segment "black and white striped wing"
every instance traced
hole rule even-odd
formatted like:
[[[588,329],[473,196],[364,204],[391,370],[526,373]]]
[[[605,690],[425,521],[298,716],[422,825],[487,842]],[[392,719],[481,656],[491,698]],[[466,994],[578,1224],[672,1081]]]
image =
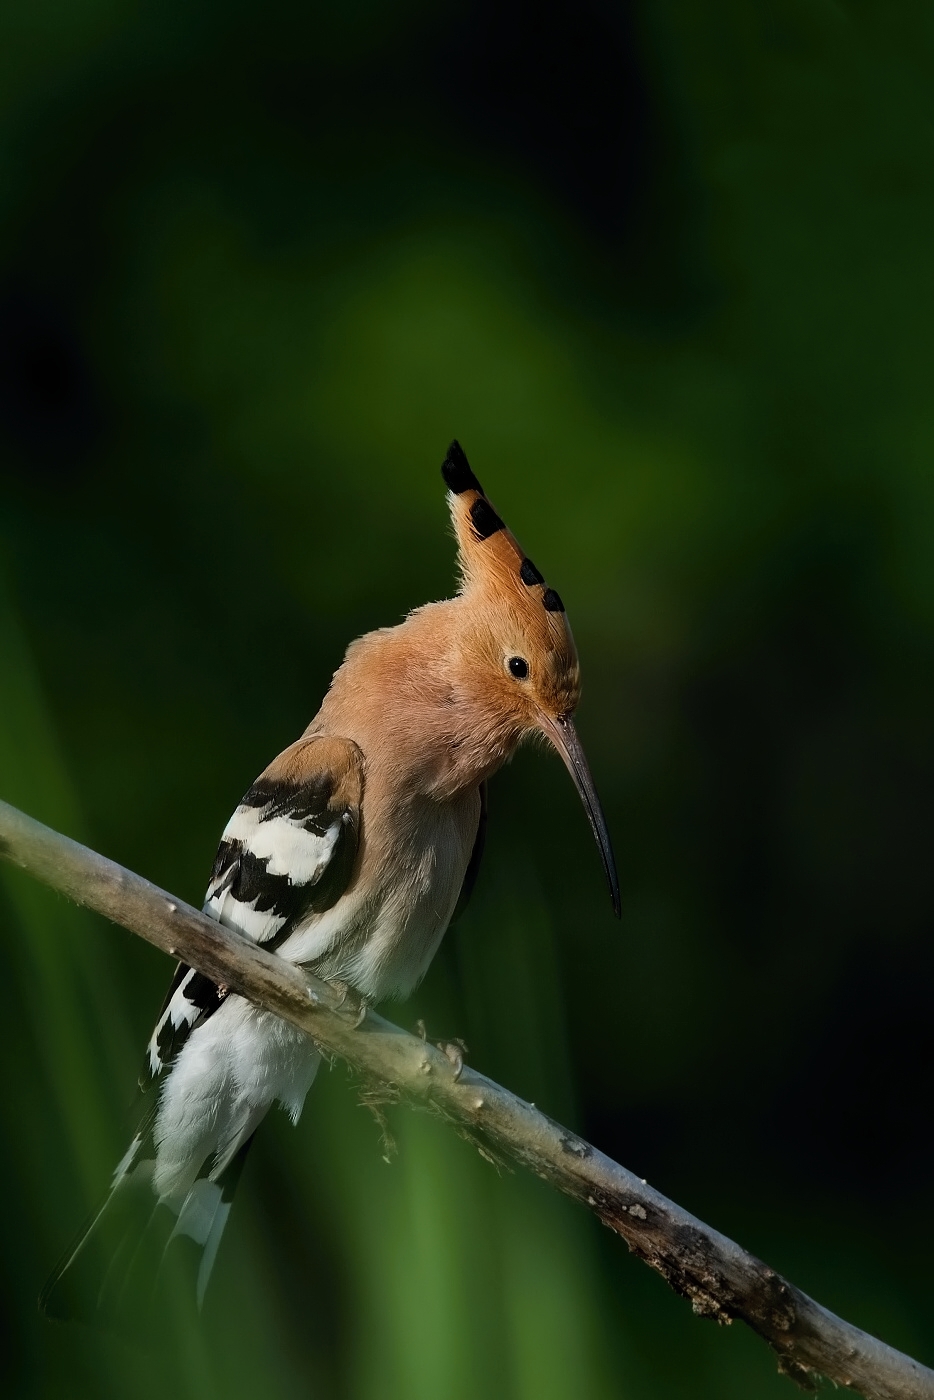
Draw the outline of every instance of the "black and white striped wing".
[[[207,1100],[206,1121],[215,1113],[217,1134],[205,1138],[195,1104],[190,1122],[175,1115],[174,1136],[159,1135],[159,1113],[172,1094],[179,1053],[192,1033],[204,1026],[206,1062],[194,1076],[211,1071],[210,1057],[219,1053],[205,1024],[222,1003],[225,993],[208,978],[185,965],[178,966],[154,1031],[140,1083],[142,1100],[137,1131],[115,1173],[108,1199],[62,1259],[42,1293],[42,1307],[52,1315],[146,1321],[151,1315],[156,1282],[171,1244],[179,1236],[199,1246],[196,1298],[200,1304],[228,1213],[231,1197],[258,1119],[269,1104],[251,1103],[238,1119],[236,1069],[218,1082],[221,1101]],[[224,924],[269,947],[276,947],[301,920],[334,904],[348,885],[357,851],[363,786],[363,755],[349,740],[313,735],[299,741],[280,755],[246,794],[224,831],[206,895],[205,911]],[[182,1157],[181,1187],[158,1194],[155,1172],[163,1155]],[[265,1084],[267,1066],[245,1062],[249,1041],[237,1067]],[[193,1085],[190,1074],[176,1094],[184,1102]],[[274,1072],[270,1083],[270,1101],[279,1092]],[[192,1179],[185,1187],[186,1151]]]
[[[217,853],[203,908],[210,917],[271,949],[278,947],[307,915],[329,909],[346,889],[357,852],[359,828],[359,803],[352,800],[335,802],[335,785],[331,773],[316,771],[299,780],[269,777],[270,769],[247,792],[225,828]],[[179,964],[148,1047],[148,1075],[154,1079],[174,1059],[192,1029],[217,1010],[223,994],[213,981],[183,964]]]
[[[356,850],[357,823],[351,807],[335,811],[328,808],[328,784],[314,781],[296,789],[260,780],[250,789],[228,823],[219,846],[205,900],[205,912],[257,942],[275,948],[309,909],[320,911],[331,906],[345,889]]]

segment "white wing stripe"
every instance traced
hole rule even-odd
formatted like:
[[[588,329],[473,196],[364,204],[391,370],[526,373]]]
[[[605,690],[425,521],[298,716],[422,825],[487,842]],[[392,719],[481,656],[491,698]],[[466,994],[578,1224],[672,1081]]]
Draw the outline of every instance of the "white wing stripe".
[[[293,885],[305,885],[317,880],[331,858],[341,829],[339,820],[330,826],[323,836],[308,830],[284,817],[278,817],[259,825],[248,845],[248,849],[258,858],[267,860],[267,872],[274,876],[288,876]]]
[[[270,910],[260,911],[256,909],[256,900],[250,903],[240,902],[226,890],[222,896],[208,900],[204,910],[227,926],[235,929],[246,937],[260,943],[268,941],[282,928],[287,921],[286,917],[276,915]]]
[[[340,819],[333,820],[323,835],[307,829],[300,823],[283,814],[263,821],[260,809],[240,806],[235,812],[224,832],[225,839],[239,841],[255,858],[268,860],[267,871],[272,876],[288,876],[294,886],[308,884],[318,879],[331,858],[342,827]]]

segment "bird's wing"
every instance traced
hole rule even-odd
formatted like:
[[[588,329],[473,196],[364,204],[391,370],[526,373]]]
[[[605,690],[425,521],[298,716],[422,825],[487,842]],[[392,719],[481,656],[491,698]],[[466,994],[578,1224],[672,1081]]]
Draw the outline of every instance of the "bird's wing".
[[[459,896],[451,920],[452,924],[460,917],[467,905],[474,889],[485,845],[488,819],[488,785],[485,780],[479,787],[480,811],[477,832]]]
[[[358,849],[363,779],[363,755],[352,741],[313,735],[290,746],[263,772],[243,798],[223,832],[205,898],[204,911],[222,924],[271,949],[278,947],[304,917],[330,908],[346,890]],[[172,1062],[195,1025],[201,1023],[216,1010],[224,994],[211,979],[179,963],[149,1043],[144,1079],[155,1079]]]
[[[193,1031],[204,1024],[224,1001],[224,991],[202,974],[181,963],[176,972],[152,1036],[140,1084],[141,1102],[137,1132],[116,1171],[107,1200],[61,1261],[42,1293],[42,1307],[53,1315],[145,1317],[151,1309],[155,1281],[170,1244],[179,1235],[199,1245],[197,1295],[200,1303],[229,1208],[231,1194],[259,1116],[255,1105],[216,1142],[186,1193],[154,1198],[154,1169],[161,1149],[155,1138],[158,1111],[165,1096],[164,1075]],[[247,792],[224,831],[206,895],[205,913],[267,947],[277,947],[300,919],[334,905],[349,884],[358,846],[364,763],[358,747],[347,741],[318,736],[299,740],[276,759]],[[313,1055],[305,1069],[313,1075],[317,1061]]]

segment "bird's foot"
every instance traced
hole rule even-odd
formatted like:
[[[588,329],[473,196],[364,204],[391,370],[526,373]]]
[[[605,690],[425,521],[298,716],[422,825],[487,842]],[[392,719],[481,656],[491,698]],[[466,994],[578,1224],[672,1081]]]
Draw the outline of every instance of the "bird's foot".
[[[456,1037],[451,1040],[438,1040],[428,1037],[424,1022],[420,1018],[416,1023],[415,1030],[422,1040],[432,1045],[443,1053],[454,1069],[454,1081],[459,1080],[464,1066],[465,1058],[468,1053],[468,1048],[464,1040]]]
[[[339,999],[334,1009],[348,1019],[352,1019],[354,1028],[360,1025],[364,1019],[369,1005],[368,1000],[360,993],[346,982],[339,980],[335,980],[330,984],[339,995]]]

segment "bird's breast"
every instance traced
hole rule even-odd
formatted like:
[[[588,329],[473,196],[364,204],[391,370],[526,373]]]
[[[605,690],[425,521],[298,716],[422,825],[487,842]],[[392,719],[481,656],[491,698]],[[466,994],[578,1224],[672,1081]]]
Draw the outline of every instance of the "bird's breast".
[[[370,811],[364,798],[361,864],[351,888],[333,907],[295,932],[279,950],[284,956],[309,967],[323,978],[343,980],[372,1000],[408,995],[425,974],[454,912],[476,837],[480,813],[480,794],[475,790],[447,803],[419,799]]]

